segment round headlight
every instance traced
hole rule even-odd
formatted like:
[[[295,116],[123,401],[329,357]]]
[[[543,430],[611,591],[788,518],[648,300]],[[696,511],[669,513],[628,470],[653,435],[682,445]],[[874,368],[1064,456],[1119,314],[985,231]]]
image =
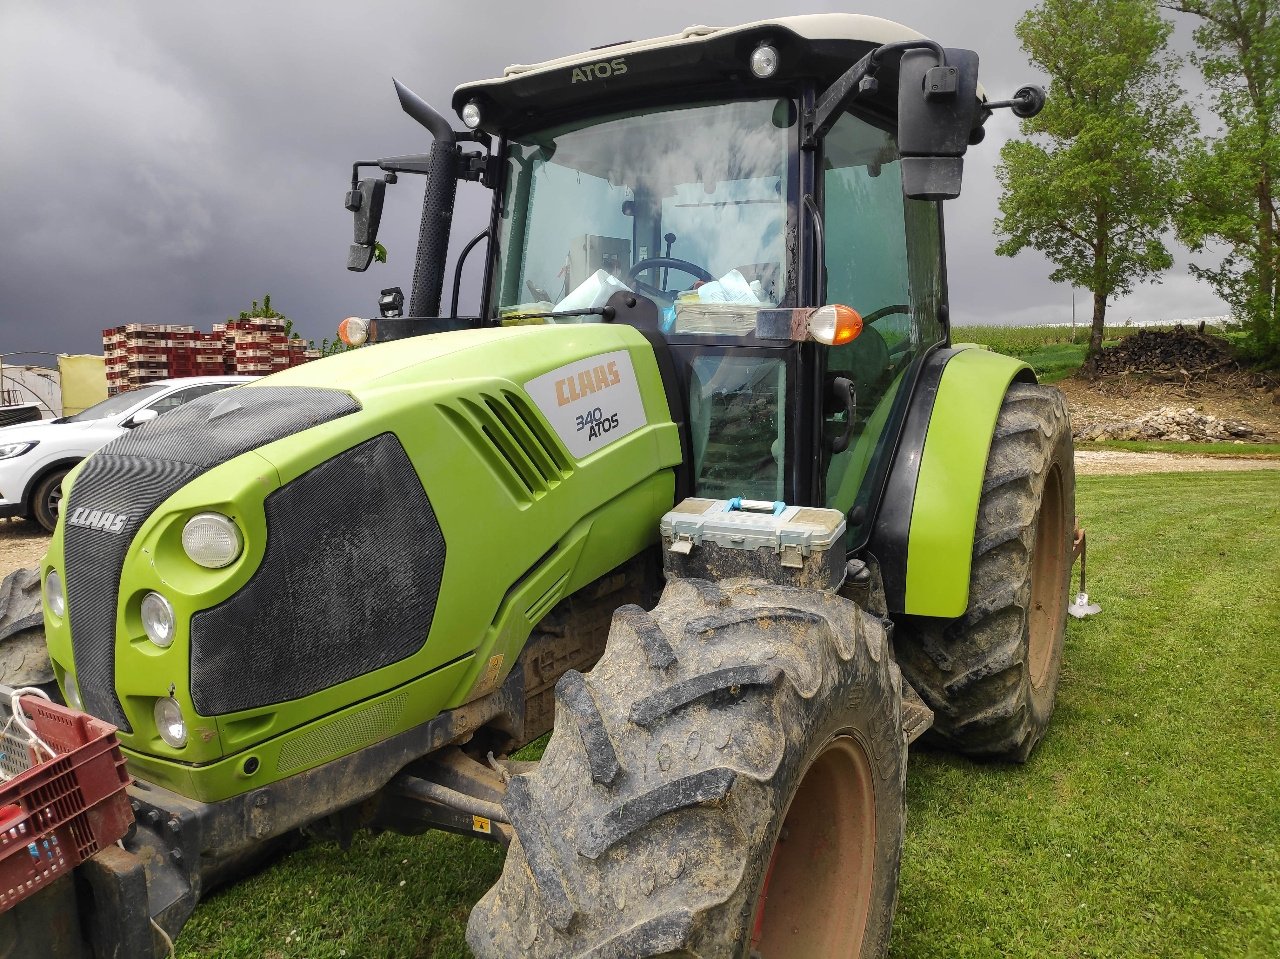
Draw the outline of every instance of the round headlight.
[[[477,103],[470,101],[461,109],[461,117],[465,126],[469,129],[475,130],[480,124],[481,120],[481,112]]]
[[[45,596],[46,602],[51,612],[60,617],[65,616],[65,596],[60,576],[56,570],[50,569],[45,581]]]
[[[174,637],[175,615],[170,602],[157,592],[149,592],[144,597],[141,604],[141,616],[144,630],[148,638],[156,645],[162,648],[170,647]]]
[[[227,566],[240,555],[243,545],[242,536],[236,523],[227,516],[212,512],[196,514],[185,525],[182,534],[183,548],[192,561],[207,568],[216,569]]]
[[[753,51],[750,58],[750,64],[752,72],[756,77],[763,79],[770,77],[777,71],[779,64],[779,56],[776,48],[767,44],[762,44]]]
[[[165,697],[157,700],[154,709],[154,717],[159,735],[165,743],[174,748],[180,748],[185,745],[187,738],[185,722],[180,706],[173,697]]]
[[[66,696],[67,705],[73,709],[83,712],[84,708],[83,700],[73,673],[68,672],[64,674],[64,688]]]

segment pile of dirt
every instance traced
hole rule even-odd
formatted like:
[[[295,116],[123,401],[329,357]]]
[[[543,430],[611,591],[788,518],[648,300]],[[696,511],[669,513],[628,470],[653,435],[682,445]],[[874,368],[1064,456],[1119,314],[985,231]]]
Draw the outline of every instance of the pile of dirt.
[[[1163,406],[1130,419],[1083,419],[1076,423],[1073,433],[1076,440],[1110,440],[1198,442],[1234,442],[1245,443],[1266,441],[1267,433],[1245,420],[1227,417],[1220,417],[1189,407]]]
[[[1169,330],[1141,330],[1122,339],[1120,343],[1087,360],[1080,372],[1081,376],[1090,379],[1108,375],[1132,373],[1149,374],[1166,374],[1188,377],[1237,372],[1240,368],[1229,343],[1217,336],[1177,326]]]

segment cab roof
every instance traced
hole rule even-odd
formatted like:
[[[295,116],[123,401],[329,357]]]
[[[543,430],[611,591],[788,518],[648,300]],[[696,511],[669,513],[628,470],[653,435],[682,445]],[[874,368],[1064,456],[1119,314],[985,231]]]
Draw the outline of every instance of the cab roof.
[[[481,128],[492,133],[505,133],[544,124],[548,113],[602,113],[617,101],[656,96],[664,91],[705,89],[708,95],[732,88],[739,96],[754,84],[762,89],[809,78],[820,84],[831,83],[864,54],[881,44],[923,38],[922,34],[896,22],[866,15],[830,13],[763,20],[726,28],[692,26],[676,34],[646,40],[622,42],[533,64],[508,66],[501,77],[461,85],[453,92],[452,105],[456,112],[473,100],[481,109]],[[779,51],[779,69],[768,81],[759,81],[750,73],[749,58],[755,47],[767,42]],[[882,72],[886,87],[896,88],[896,62]],[[886,89],[879,109],[891,115],[896,110]]]

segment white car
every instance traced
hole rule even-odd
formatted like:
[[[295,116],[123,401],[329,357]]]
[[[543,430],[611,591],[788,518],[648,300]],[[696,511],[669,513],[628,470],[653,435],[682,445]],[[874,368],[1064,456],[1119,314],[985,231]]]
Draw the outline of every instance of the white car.
[[[116,395],[79,413],[49,421],[18,424],[0,429],[0,518],[18,516],[26,517],[52,532],[57,521],[62,479],[75,465],[117,437],[167,411],[206,394],[259,378],[252,376],[219,376],[161,380]]]

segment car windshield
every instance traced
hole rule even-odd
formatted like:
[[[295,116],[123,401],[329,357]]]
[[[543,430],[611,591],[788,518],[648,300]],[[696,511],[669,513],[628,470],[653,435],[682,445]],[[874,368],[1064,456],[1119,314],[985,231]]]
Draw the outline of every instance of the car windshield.
[[[683,306],[752,308],[777,306],[788,299],[787,243],[789,167],[796,116],[795,103],[786,99],[723,102],[623,113],[516,138],[508,143],[508,172],[502,206],[492,302],[497,315],[509,321],[521,315],[591,309],[602,306],[614,292],[627,289],[653,299],[668,329]]]
[[[147,386],[120,393],[73,415],[64,418],[62,422],[78,422],[108,418],[124,412],[139,403],[159,393],[168,387],[161,386]]]

